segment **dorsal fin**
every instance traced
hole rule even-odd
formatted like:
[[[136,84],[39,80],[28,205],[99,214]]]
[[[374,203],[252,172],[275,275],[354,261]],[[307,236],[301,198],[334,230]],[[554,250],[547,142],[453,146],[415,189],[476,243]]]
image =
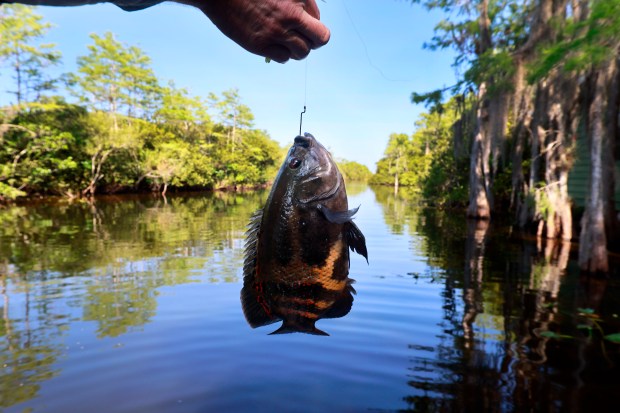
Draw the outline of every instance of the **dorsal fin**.
[[[246,233],[246,239],[244,249],[244,265],[243,269],[244,283],[248,277],[252,277],[252,282],[255,275],[259,233],[263,214],[263,210],[259,209],[251,216]]]
[[[279,320],[268,312],[268,308],[259,288],[257,288],[256,272],[257,266],[257,259],[258,239],[263,212],[262,209],[255,212],[251,217],[246,235],[245,251],[243,273],[244,285],[241,291],[241,297],[242,309],[248,323],[253,328],[270,324]]]

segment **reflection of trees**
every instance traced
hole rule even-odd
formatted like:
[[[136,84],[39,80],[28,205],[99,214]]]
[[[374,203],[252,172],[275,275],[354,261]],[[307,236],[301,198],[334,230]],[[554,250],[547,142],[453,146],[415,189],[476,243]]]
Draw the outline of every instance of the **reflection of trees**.
[[[39,392],[40,382],[52,378],[58,373],[53,366],[63,350],[59,340],[65,327],[64,318],[51,310],[50,302],[56,286],[42,285],[33,290],[27,280],[18,279],[14,282],[9,282],[6,275],[6,265],[0,265],[0,293],[2,297],[2,319],[0,325],[0,365],[3,369],[0,378],[0,408],[7,407],[31,399]]]
[[[0,352],[0,407],[8,407],[36,396],[41,382],[59,373],[55,368],[56,360],[65,352],[64,333],[75,319],[96,322],[98,337],[115,337],[138,328],[149,322],[156,313],[158,288],[191,282],[199,276],[211,282],[236,282],[241,276],[244,233],[250,216],[266,198],[264,193],[238,194],[219,193],[204,195],[156,197],[147,196],[98,198],[94,203],[78,202],[39,203],[27,206],[13,205],[0,209],[0,291],[1,295]]]
[[[428,266],[439,268],[443,285],[443,315],[436,346],[420,345],[412,337],[411,358],[407,379],[412,391],[404,398],[410,411],[586,411],[605,410],[617,403],[617,391],[620,387],[620,346],[602,340],[602,335],[619,331],[620,287],[605,280],[580,277],[575,263],[570,261],[570,243],[549,240],[534,242],[513,235],[502,224],[466,220],[462,214],[420,208],[394,198],[389,192],[376,196],[386,212],[385,221],[393,228],[408,228],[423,239],[414,245],[416,255],[428,257]]]
[[[57,272],[65,276],[75,275],[90,269],[99,275],[109,273],[112,268],[124,269],[127,263],[165,257],[166,266],[174,267],[175,258],[188,257],[208,258],[223,252],[227,253],[237,240],[241,241],[249,217],[264,198],[263,194],[255,193],[246,195],[219,193],[204,196],[172,197],[167,204],[159,197],[133,197],[129,203],[125,198],[106,197],[91,204],[83,203],[43,203],[31,206],[12,206],[0,210],[0,238],[0,262],[9,260],[10,272],[45,278],[48,273]],[[214,267],[215,274],[223,274]],[[184,264],[178,263],[181,270]]]
[[[377,186],[372,188],[376,199],[383,209],[383,217],[391,232],[395,234],[401,234],[405,233],[405,229],[408,228],[411,234],[415,228],[418,209],[412,206],[417,199],[416,195],[408,188],[400,188],[395,195],[393,188],[384,186]]]
[[[465,265],[463,291],[464,313],[462,322],[464,343],[465,348],[470,348],[473,344],[474,337],[473,326],[477,315],[483,311],[482,286],[484,269],[483,264],[486,239],[489,225],[489,222],[485,220],[470,220],[467,221],[467,234],[465,252]]]

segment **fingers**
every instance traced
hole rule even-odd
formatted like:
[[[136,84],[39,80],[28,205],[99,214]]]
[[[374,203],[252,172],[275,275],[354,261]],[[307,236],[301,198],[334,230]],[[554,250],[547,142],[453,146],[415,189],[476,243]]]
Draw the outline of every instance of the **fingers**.
[[[302,33],[291,31],[282,44],[274,45],[270,45],[265,48],[264,51],[265,56],[279,63],[283,63],[291,59],[300,60],[308,56],[311,50],[310,41]]]
[[[298,18],[292,26],[286,33],[287,34],[279,39],[279,44],[289,51],[289,57],[296,60],[301,60],[308,56],[311,50],[316,49],[324,45],[329,41],[330,35],[329,29],[318,20],[320,14],[317,6],[314,0],[310,0],[306,2],[305,8],[298,9],[299,13]],[[282,63],[277,57],[272,59]],[[277,51],[281,52],[280,47]]]
[[[307,0],[305,5],[305,9],[308,14],[314,18],[318,20],[320,20],[320,11],[317,5],[315,0]]]
[[[304,13],[296,30],[307,38],[310,42],[309,47],[312,49],[316,49],[327,44],[330,38],[330,33],[329,29],[316,18],[308,13]]]
[[[291,29],[277,39],[277,45],[270,44],[263,50],[263,54],[276,62],[283,63],[290,59],[301,60],[308,56],[311,50],[316,49],[324,45],[329,41],[330,35],[329,29],[309,14],[302,10],[303,15],[299,19],[298,23]]]
[[[207,0],[175,0],[199,7],[224,34],[250,52],[267,57],[275,61],[282,63],[292,58],[298,60],[305,58],[311,50],[316,49],[326,44],[330,37],[330,30],[319,21],[320,15],[316,0]]]

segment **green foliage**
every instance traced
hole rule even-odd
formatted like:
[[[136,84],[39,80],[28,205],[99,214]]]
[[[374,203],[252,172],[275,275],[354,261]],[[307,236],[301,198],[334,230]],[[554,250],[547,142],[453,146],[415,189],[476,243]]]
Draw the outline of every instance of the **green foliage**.
[[[18,197],[22,197],[26,195],[26,192],[23,191],[8,185],[2,182],[0,182],[0,200],[4,200],[5,199],[10,200],[14,200],[18,198]]]
[[[450,17],[440,21],[435,27],[431,41],[424,44],[425,48],[432,50],[453,49],[456,53],[453,65],[461,75],[456,84],[450,87],[429,92],[412,92],[411,99],[414,104],[422,103],[433,112],[443,110],[443,93],[449,91],[454,96],[461,94],[469,94],[485,82],[490,96],[513,89],[514,61],[514,52],[527,41],[529,34],[528,19],[523,16],[530,16],[536,2],[528,0],[517,2],[509,0],[474,0],[470,1],[450,0],[411,0],[415,4],[420,4],[430,10],[439,10]],[[486,9],[486,14],[481,13]],[[480,22],[485,21],[485,26]]]
[[[149,118],[153,111],[151,105],[159,101],[160,91],[157,80],[150,66],[150,58],[140,49],[134,46],[128,46],[116,40],[111,32],[106,32],[103,37],[96,34],[90,34],[94,44],[88,45],[89,55],[78,57],[77,61],[78,69],[77,73],[68,75],[69,84],[74,95],[91,109],[105,111],[112,114],[125,112],[128,116]]]
[[[377,171],[370,181],[371,184],[384,185],[394,185],[397,174],[400,186],[409,187],[412,191],[425,199],[444,206],[464,204],[467,200],[467,174],[463,173],[468,166],[466,159],[455,159],[453,148],[453,125],[458,115],[458,100],[454,98],[444,104],[444,111],[432,111],[422,114],[416,123],[416,130],[411,137],[403,134],[391,134],[384,157],[377,164]]]
[[[44,36],[52,25],[42,22],[42,17],[34,12],[34,8],[16,4],[0,6],[0,63],[11,71],[15,89],[8,92],[15,94],[17,104],[40,99],[44,92],[55,89],[56,80],[48,76],[44,71],[50,66],[59,63],[61,56],[60,52],[54,49],[55,45],[51,44],[34,44],[34,42]]]
[[[595,67],[611,59],[616,57],[620,43],[620,3],[616,0],[593,0],[590,5],[591,10],[587,18],[582,21],[568,20],[564,26],[560,28],[559,39],[542,47],[540,52],[540,56],[530,69],[528,79],[532,84],[545,77],[555,68],[559,67],[568,72],[581,71],[591,67]]]
[[[150,59],[140,48],[122,43],[109,32],[101,36],[92,33],[87,55],[78,57],[77,72],[65,75],[72,92],[82,106],[67,103],[62,99],[39,96],[36,102],[5,107],[0,113],[0,199],[7,200],[34,193],[59,194],[73,197],[82,194],[92,195],[101,190],[110,192],[142,188],[213,188],[263,185],[274,177],[282,157],[282,149],[264,132],[252,128],[253,115],[249,107],[243,104],[238,89],[225,90],[220,97],[211,93],[207,102],[170,82],[163,88],[150,67]],[[36,76],[43,75],[48,65],[43,58],[57,56],[44,47],[35,48],[29,43],[42,36],[50,25],[26,6],[3,6],[0,11],[0,60],[10,63],[8,70],[16,73],[18,98],[24,99]],[[213,115],[220,123],[213,123],[209,109],[213,110]],[[48,50],[44,57],[42,50]]]
[[[613,333],[615,334],[611,334],[604,336],[605,339],[611,342],[620,344],[620,333]]]
[[[36,192],[71,193],[79,192],[79,187],[84,181],[84,175],[79,163],[87,159],[76,149],[85,144],[85,131],[87,115],[84,109],[58,100],[52,100],[42,104],[28,106],[17,113],[10,122],[10,127],[1,137],[3,144],[0,148],[0,162],[1,167],[0,181],[21,191]]]
[[[366,166],[354,161],[350,161],[343,159],[337,161],[338,167],[346,182],[368,182],[373,175],[371,171]]]
[[[479,85],[486,80],[493,79],[488,90],[490,94],[502,91],[508,91],[513,89],[513,78],[515,70],[514,61],[512,55],[507,51],[500,51],[492,49],[483,53],[473,60],[471,65],[464,75],[464,82]]]

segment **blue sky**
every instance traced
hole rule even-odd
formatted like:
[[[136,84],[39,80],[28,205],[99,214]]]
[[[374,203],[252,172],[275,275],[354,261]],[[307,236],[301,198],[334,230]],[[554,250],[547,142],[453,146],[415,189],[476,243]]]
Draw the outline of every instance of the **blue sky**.
[[[244,104],[250,107],[255,117],[255,127],[265,130],[274,139],[287,147],[299,130],[299,115],[305,102],[308,108],[304,117],[303,132],[310,132],[338,157],[361,162],[374,171],[376,162],[381,158],[390,133],[413,133],[415,120],[424,108],[410,103],[411,91],[426,91],[455,83],[451,65],[453,56],[450,52],[434,52],[423,50],[422,45],[432,37],[434,26],[441,17],[405,0],[318,0],[322,20],[331,30],[331,41],[302,61],[290,61],[283,65],[272,62],[268,64],[260,57],[249,53],[221,34],[198,9],[173,3],[166,3],[141,11],[129,13],[109,4],[65,8],[39,7],[38,12],[55,25],[44,41],[56,43],[63,56],[63,72],[75,70],[76,57],[87,53],[86,45],[90,43],[89,34],[112,31],[118,40],[131,45],[137,45],[151,57],[153,68],[158,78],[165,82],[170,79],[179,87],[187,88],[191,94],[206,97],[210,91],[219,94],[226,89],[237,88]]]

